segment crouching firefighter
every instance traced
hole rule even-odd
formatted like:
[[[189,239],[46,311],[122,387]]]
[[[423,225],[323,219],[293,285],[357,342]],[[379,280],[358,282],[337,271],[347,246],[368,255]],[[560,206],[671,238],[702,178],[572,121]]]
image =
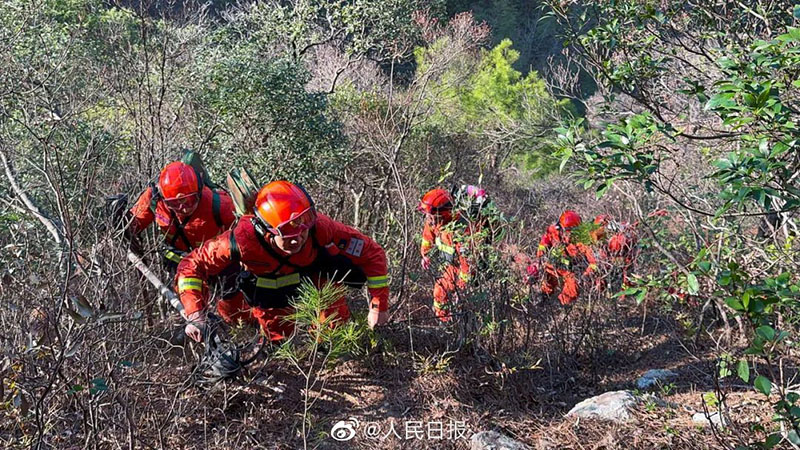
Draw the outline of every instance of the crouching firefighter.
[[[444,262],[441,272],[435,282],[433,293],[433,308],[436,315],[442,322],[449,322],[452,318],[450,310],[452,301],[458,290],[463,290],[470,279],[470,265],[461,248],[462,244],[454,239],[454,231],[450,225],[458,219],[458,214],[453,212],[453,199],[449,192],[439,187],[426,193],[422,198],[417,209],[425,214],[425,219],[420,250],[422,258],[421,262],[423,269],[428,270],[431,264],[430,253],[435,246]]]
[[[155,221],[164,236],[164,243],[161,250],[162,262],[165,268],[173,278],[182,258],[192,250],[231,227],[235,220],[233,203],[227,192],[209,187],[204,175],[194,167],[181,161],[169,163],[161,172],[156,186],[155,182],[141,194],[136,203],[130,210],[132,219],[127,231],[132,235],[138,235]]]
[[[368,320],[370,328],[388,322],[388,284],[386,255],[383,249],[369,237],[316,211],[313,201],[303,188],[287,181],[274,181],[261,188],[256,197],[252,213],[241,217],[234,228],[207,242],[184,258],[178,266],[177,288],[190,324],[186,326],[186,334],[197,341],[202,340],[201,328],[207,318],[207,281],[233,264],[241,269],[237,281],[239,292],[216,303],[218,312],[228,323],[240,321],[258,325],[270,340],[281,340],[292,334],[295,325],[284,318],[293,312],[289,301],[296,295],[302,279],[307,278],[319,284],[330,281],[355,286],[367,285],[370,298]],[[345,298],[340,298],[323,313],[322,320],[335,314],[335,321],[346,321],[351,316]]]
[[[428,270],[431,264],[430,253],[435,247],[444,263],[434,285],[433,296],[433,308],[436,315],[442,322],[449,322],[452,318],[453,301],[457,298],[458,293],[466,288],[477,266],[470,256],[470,242],[483,225],[482,209],[488,202],[485,191],[474,186],[463,185],[457,192],[455,198],[446,190],[439,188],[427,192],[422,198],[417,209],[425,214],[425,219],[420,250],[423,269]]]
[[[155,221],[164,237],[164,241],[160,247],[161,261],[171,283],[177,272],[177,268],[183,257],[193,250],[231,227],[236,220],[233,202],[229,195],[208,180],[208,176],[196,152],[186,151],[182,160],[170,163],[160,173],[157,184],[153,183],[143,192],[129,212],[131,219],[126,233],[136,247],[136,236]],[[223,299],[236,294],[236,284],[237,268],[232,267],[219,274],[214,281]]]

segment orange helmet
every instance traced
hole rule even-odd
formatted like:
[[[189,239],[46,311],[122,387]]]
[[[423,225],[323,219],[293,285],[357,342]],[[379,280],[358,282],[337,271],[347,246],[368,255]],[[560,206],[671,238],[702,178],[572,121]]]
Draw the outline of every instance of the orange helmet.
[[[190,166],[182,162],[172,162],[165,167],[161,172],[159,178],[159,187],[162,196],[166,199],[171,199],[198,194],[200,190],[197,175],[194,169]]]
[[[562,229],[569,229],[577,226],[581,224],[581,218],[575,211],[567,210],[562,213],[559,220],[559,223]]]
[[[453,207],[453,201],[451,196],[445,189],[437,188],[426,193],[422,198],[417,208],[419,210],[427,214],[436,215],[449,215]]]
[[[201,188],[196,172],[191,166],[181,162],[174,162],[167,165],[161,172],[159,178],[159,188],[164,205],[169,209],[181,216],[187,216],[192,214],[196,209],[200,202]]]
[[[299,186],[284,180],[270,182],[260,190],[255,201],[255,215],[257,219],[266,229],[270,233],[283,237],[291,237],[296,236],[309,229],[313,226],[316,220],[316,214],[313,201],[303,188]]]

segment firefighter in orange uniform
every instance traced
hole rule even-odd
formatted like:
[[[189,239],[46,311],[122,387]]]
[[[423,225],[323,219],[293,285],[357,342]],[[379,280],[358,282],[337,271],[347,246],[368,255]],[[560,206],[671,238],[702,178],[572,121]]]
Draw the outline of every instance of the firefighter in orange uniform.
[[[450,194],[444,189],[438,188],[425,193],[417,209],[425,214],[425,222],[422,236],[421,252],[422,258],[422,267],[427,270],[431,263],[429,255],[434,246],[438,249],[446,263],[441,273],[434,284],[433,299],[433,308],[436,315],[442,322],[449,322],[452,318],[450,304],[458,290],[464,289],[471,278],[470,265],[463,251],[463,243],[455,242],[453,231],[448,225],[459,219],[458,214],[453,212],[453,200]]]
[[[157,185],[153,184],[144,191],[130,211],[133,219],[127,231],[135,236],[155,221],[165,236],[164,265],[173,275],[182,257],[230,227],[235,220],[233,203],[227,192],[213,190],[203,184],[202,180],[193,167],[182,162],[172,162],[161,171]]]
[[[241,217],[236,226],[188,255],[178,267],[177,287],[187,317],[191,322],[186,328],[186,334],[199,342],[202,338],[200,328],[205,322],[207,306],[207,280],[233,264],[242,268],[238,278],[239,294],[219,302],[216,309],[227,322],[242,321],[258,325],[271,340],[281,340],[293,332],[294,324],[283,319],[293,312],[289,302],[296,294],[302,279],[307,277],[318,283],[329,281],[357,286],[367,284],[370,296],[368,321],[370,328],[388,322],[388,299],[389,295],[386,256],[384,250],[373,240],[359,231],[336,221],[316,211],[311,197],[299,186],[286,181],[274,181],[263,187],[257,195],[253,214]],[[336,314],[336,320],[346,321],[351,315],[344,297],[323,313],[323,318]]]

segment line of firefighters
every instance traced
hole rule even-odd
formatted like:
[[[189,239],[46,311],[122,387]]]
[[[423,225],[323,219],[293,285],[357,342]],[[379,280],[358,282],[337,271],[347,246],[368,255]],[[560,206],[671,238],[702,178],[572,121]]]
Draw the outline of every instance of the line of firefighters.
[[[389,285],[386,254],[383,248],[370,237],[317,211],[311,196],[300,185],[281,180],[268,183],[258,191],[252,210],[237,219],[232,198],[226,191],[210,187],[196,168],[181,161],[169,163],[161,172],[158,181],[145,190],[131,209],[127,231],[129,237],[135,237],[155,221],[164,237],[163,263],[174,280],[187,321],[185,333],[197,342],[202,340],[212,286],[218,286],[217,312],[228,323],[242,321],[259,326],[264,334],[272,340],[281,340],[292,334],[295,325],[285,317],[294,312],[290,303],[305,277],[316,283],[335,282],[355,286],[367,286],[369,295],[368,325],[372,328],[388,323]],[[449,305],[456,291],[465,288],[473,274],[467,253],[449,225],[460,219],[460,213],[454,209],[453,196],[446,190],[438,188],[424,194],[417,208],[426,215],[421,247],[422,267],[427,270],[431,267],[430,251],[436,247],[445,261],[433,289],[433,308],[440,321],[447,322],[452,319]],[[350,314],[345,297],[341,298],[321,314],[335,322],[349,320]],[[464,192],[472,204],[483,205],[488,200],[484,190],[469,185]]]

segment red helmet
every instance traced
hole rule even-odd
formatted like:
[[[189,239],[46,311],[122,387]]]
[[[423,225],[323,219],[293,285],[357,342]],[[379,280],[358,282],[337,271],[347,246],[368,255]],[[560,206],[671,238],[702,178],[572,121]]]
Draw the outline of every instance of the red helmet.
[[[437,188],[426,193],[422,198],[418,206],[418,210],[430,215],[441,215],[450,214],[453,207],[453,201],[451,196],[445,189]]]
[[[312,227],[316,220],[316,214],[312,200],[302,187],[283,180],[271,182],[262,188],[258,193],[255,204],[255,214],[258,220],[266,227],[268,232],[283,237],[293,237]]]
[[[577,226],[581,224],[581,219],[579,215],[575,212],[571,210],[565,210],[560,217],[559,222],[560,226],[564,229],[569,229]]]
[[[159,188],[164,199],[170,199],[199,194],[200,188],[196,172],[192,167],[182,162],[172,162],[165,167],[161,172],[159,178]]]
[[[196,171],[190,166],[181,162],[174,162],[167,165],[161,172],[159,178],[159,188],[164,205],[169,209],[181,216],[189,216],[195,211],[200,202],[201,188]]]

